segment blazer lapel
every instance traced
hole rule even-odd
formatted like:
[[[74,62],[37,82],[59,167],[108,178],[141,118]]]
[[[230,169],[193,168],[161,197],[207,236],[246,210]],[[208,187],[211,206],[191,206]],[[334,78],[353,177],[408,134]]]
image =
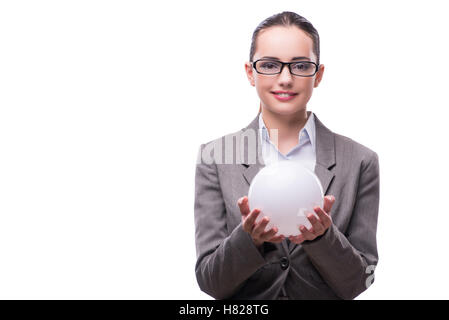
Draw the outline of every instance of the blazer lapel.
[[[316,140],[316,163],[314,172],[318,177],[322,185],[323,189],[324,195],[326,195],[330,184],[335,174],[331,170],[334,166],[336,162],[335,155],[336,154],[335,147],[335,134],[325,127],[321,122],[315,114]]]
[[[256,148],[248,148],[248,141],[245,141],[245,144],[241,147],[243,147],[243,153],[237,153],[239,154],[243,154],[243,158],[241,163],[244,167],[243,175],[249,186],[255,176],[265,165],[262,154],[261,147],[261,143],[259,133],[259,126],[258,119],[260,112],[259,112],[255,119],[246,127],[247,128],[242,129],[244,134],[248,130],[252,130],[256,137]]]
[[[321,183],[323,190],[325,196],[326,194],[331,182],[335,175],[331,170],[335,164],[335,140],[334,133],[324,126],[314,113],[316,133],[316,163],[314,171]],[[248,148],[248,144],[246,143],[242,146],[244,151],[243,153],[244,157],[241,161],[241,165],[244,166],[243,175],[246,182],[250,185],[255,176],[265,165],[261,150],[261,144],[259,132],[259,123],[258,119],[260,112],[259,112],[255,119],[245,128],[241,131],[252,130],[256,135],[256,148]],[[297,245],[291,242],[288,246],[284,240],[282,244],[286,252],[291,252]]]

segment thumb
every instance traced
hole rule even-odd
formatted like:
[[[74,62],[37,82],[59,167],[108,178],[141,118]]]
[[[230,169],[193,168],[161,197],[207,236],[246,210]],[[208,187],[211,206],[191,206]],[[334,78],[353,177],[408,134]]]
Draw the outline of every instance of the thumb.
[[[324,197],[324,202],[323,209],[326,213],[330,214],[331,209],[335,201],[335,197],[333,195],[329,195]]]
[[[240,211],[242,215],[242,217],[246,217],[250,212],[250,209],[248,203],[248,199],[246,195],[238,200],[238,204]]]

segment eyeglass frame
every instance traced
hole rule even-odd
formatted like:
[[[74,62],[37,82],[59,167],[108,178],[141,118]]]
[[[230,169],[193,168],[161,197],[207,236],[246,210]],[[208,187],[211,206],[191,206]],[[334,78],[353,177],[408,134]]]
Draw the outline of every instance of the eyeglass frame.
[[[264,58],[262,58],[252,62],[252,66],[257,73],[265,75],[276,75],[282,73],[284,66],[287,65],[291,75],[303,77],[310,77],[315,76],[319,69],[320,64],[310,61],[300,61],[288,62],[284,62],[277,60],[270,59]],[[292,73],[291,66],[291,65],[296,63],[300,63],[302,62],[306,62],[315,65],[315,72],[311,75],[303,76],[305,75],[299,75]],[[281,63],[281,68],[279,72],[275,73],[268,73],[270,74],[259,72],[256,68],[256,63],[259,61],[269,61]]]

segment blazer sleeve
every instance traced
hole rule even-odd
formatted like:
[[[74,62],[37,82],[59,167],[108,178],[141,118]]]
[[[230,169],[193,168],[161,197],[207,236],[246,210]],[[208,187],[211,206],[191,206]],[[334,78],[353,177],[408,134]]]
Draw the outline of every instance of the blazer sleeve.
[[[376,238],[377,222],[379,203],[379,167],[377,155],[374,151],[366,161],[362,161],[360,172],[358,190],[351,219],[347,231],[344,235],[334,224],[320,237],[311,241],[305,241],[302,245],[310,260],[326,282],[334,291],[337,295],[344,299],[352,299],[364,291],[372,282],[374,269],[378,261]]]
[[[266,263],[263,257],[255,245],[249,234],[243,230],[241,222],[234,230],[228,231],[226,220],[226,207],[221,190],[217,166],[213,160],[210,164],[203,161],[202,152],[205,145],[201,144],[197,160],[195,178],[195,194],[194,207],[195,235],[197,259],[195,270],[197,281],[201,290],[217,299],[225,299],[231,297],[244,283],[247,279]]]

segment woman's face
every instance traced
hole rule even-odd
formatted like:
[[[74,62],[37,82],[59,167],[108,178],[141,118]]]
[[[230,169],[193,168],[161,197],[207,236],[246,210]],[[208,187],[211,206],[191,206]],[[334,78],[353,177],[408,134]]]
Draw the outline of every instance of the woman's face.
[[[257,73],[252,67],[251,63],[247,62],[245,65],[246,72],[251,85],[255,86],[261,101],[262,107],[273,113],[281,115],[290,115],[306,110],[306,106],[312,94],[314,86],[317,87],[321,80],[325,67],[321,65],[318,72],[312,77],[303,77],[290,74],[288,67],[284,66],[282,73],[273,75],[265,75]],[[253,61],[266,57],[274,57],[283,62],[302,61],[307,61],[317,62],[317,58],[313,52],[313,42],[312,38],[296,26],[287,27],[281,26],[275,26],[262,30],[257,37],[256,50],[253,59]],[[290,100],[283,101],[274,94],[275,91],[287,91],[295,94]],[[295,57],[305,57],[297,60],[291,60]]]

